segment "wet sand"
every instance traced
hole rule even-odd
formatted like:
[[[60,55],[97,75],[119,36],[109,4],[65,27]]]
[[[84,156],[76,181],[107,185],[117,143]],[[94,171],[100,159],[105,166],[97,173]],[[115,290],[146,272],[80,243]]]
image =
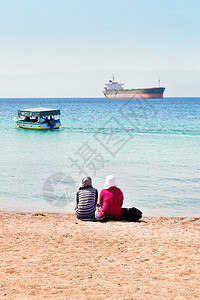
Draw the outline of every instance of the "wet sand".
[[[125,299],[200,299],[200,218],[155,218],[145,217],[139,223],[117,222],[110,221],[106,223],[92,222],[83,222],[76,219],[73,215],[38,213],[13,213],[0,212],[0,299]]]

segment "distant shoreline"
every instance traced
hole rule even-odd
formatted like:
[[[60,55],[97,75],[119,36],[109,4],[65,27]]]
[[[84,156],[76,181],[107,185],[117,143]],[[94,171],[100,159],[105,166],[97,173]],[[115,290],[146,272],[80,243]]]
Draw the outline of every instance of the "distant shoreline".
[[[15,99],[17,100],[21,99],[26,100],[34,100],[48,99],[52,100],[50,99],[72,99],[76,100],[81,99],[103,99],[108,101],[110,100],[114,101],[121,100],[125,101],[132,100],[134,101],[139,100],[143,100],[150,101],[154,100],[159,101],[157,100],[172,99],[178,99],[182,98],[186,99],[189,98],[194,99],[194,98],[198,99],[199,98],[200,100],[200,96],[170,96],[164,97],[161,99],[145,99],[141,98],[137,99],[129,98],[131,99],[122,99],[124,98],[116,99],[118,98],[110,99],[103,97],[105,96],[100,97],[99,95],[99,97],[93,96],[95,97],[89,96],[77,97],[71,96],[73,97],[67,96],[69,97],[56,97],[58,96],[52,97],[36,97],[32,96],[34,97],[0,97],[0,100],[11,100]]]

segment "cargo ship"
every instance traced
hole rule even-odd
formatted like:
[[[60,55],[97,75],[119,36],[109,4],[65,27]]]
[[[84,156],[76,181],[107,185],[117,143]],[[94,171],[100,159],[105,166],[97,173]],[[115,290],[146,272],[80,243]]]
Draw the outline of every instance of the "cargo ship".
[[[114,80],[114,76],[113,75],[113,79],[109,81],[109,83],[105,85],[104,91],[103,92],[106,98],[113,99],[111,98],[118,99],[124,98],[129,99],[131,98],[136,99],[162,99],[165,89],[164,87],[160,87],[160,79],[159,82],[159,87],[146,88],[130,89],[124,89],[123,86],[124,84],[118,82]]]

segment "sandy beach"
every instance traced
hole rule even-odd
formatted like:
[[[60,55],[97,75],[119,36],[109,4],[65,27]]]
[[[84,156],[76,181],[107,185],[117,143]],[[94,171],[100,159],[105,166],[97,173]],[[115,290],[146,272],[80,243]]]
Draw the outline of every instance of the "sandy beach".
[[[157,218],[143,217],[141,222],[136,223],[120,222],[111,221],[106,223],[92,222],[83,222],[76,219],[74,215],[38,213],[12,213],[0,212],[0,299],[117,299],[200,299],[200,218]]]

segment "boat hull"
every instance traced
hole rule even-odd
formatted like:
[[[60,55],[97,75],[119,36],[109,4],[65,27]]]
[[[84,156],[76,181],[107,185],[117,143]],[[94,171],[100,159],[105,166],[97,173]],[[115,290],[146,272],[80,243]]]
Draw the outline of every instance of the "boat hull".
[[[40,123],[42,124],[35,122],[29,122],[17,121],[17,127],[19,128],[35,130],[46,130],[55,129],[59,129],[61,125],[60,121],[55,122],[54,126],[51,126],[47,123]]]
[[[161,87],[159,88],[155,88],[137,89],[131,89],[113,90],[104,90],[103,92],[106,98],[113,99],[162,99],[165,88]]]

